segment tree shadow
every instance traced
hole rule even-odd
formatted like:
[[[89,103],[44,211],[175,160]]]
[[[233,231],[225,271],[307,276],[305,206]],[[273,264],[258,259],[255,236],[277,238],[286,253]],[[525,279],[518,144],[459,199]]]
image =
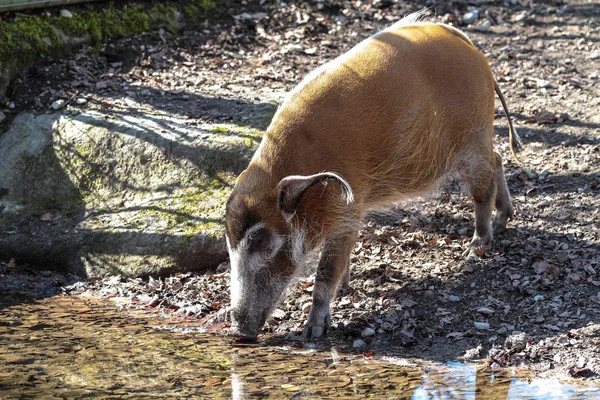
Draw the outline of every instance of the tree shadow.
[[[147,118],[153,118],[151,114],[145,113],[143,107],[149,106],[160,113],[171,116],[178,116],[208,122],[225,122],[229,121],[241,126],[262,130],[266,128],[277,108],[277,104],[266,102],[253,102],[246,99],[230,99],[222,97],[211,97],[188,91],[174,90],[163,90],[148,86],[136,86],[136,97],[130,98],[139,104],[132,103],[121,110],[111,109],[111,112],[121,113],[127,115],[135,115],[142,112]],[[105,97],[120,101],[127,98],[122,92],[111,91],[104,93]],[[155,121],[167,129],[174,129],[161,119],[154,117]]]

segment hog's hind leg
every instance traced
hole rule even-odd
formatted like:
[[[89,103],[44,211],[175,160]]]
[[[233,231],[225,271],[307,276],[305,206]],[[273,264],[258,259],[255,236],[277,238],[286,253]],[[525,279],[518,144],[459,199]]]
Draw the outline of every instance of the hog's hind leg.
[[[349,279],[348,271],[350,259],[350,255],[356,241],[358,231],[341,235],[326,239],[317,270],[313,292],[313,300],[311,309],[307,321],[303,330],[303,337],[308,340],[322,336],[326,333],[330,326],[330,306],[331,300],[335,297],[338,287],[342,281]]]
[[[496,214],[494,222],[494,231],[497,233],[504,231],[506,227],[507,221],[513,217],[513,209],[509,190],[506,181],[502,164],[502,160],[501,155],[495,152],[495,162],[494,177],[497,191],[495,200]]]

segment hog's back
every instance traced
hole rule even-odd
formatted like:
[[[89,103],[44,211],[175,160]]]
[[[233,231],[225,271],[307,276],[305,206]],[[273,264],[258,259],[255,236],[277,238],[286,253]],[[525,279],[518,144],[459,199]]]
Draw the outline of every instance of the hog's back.
[[[357,201],[368,208],[395,198],[425,191],[456,165],[470,158],[492,158],[494,102],[494,79],[486,59],[460,32],[448,26],[429,23],[417,23],[412,25],[391,27],[364,41],[344,55],[313,72],[294,90],[278,111],[253,162],[279,168],[281,177],[293,174],[307,175],[324,171],[334,171],[346,178],[354,190]]]

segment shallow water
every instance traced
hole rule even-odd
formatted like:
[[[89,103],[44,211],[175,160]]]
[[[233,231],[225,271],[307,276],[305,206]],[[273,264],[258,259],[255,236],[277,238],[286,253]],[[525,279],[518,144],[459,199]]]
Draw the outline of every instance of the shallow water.
[[[345,348],[334,345],[306,346],[300,342],[275,342],[258,346],[234,347],[228,338],[197,332],[193,326],[165,326],[165,321],[138,315],[130,315],[93,300],[74,296],[55,296],[41,300],[12,299],[0,298],[0,398],[132,398],[201,397],[242,399],[247,398],[306,398],[357,397],[411,399],[600,399],[600,393],[595,385],[562,383],[555,379],[517,377],[509,374],[495,375],[481,366],[454,362],[439,364],[389,357],[374,357],[349,353]]]

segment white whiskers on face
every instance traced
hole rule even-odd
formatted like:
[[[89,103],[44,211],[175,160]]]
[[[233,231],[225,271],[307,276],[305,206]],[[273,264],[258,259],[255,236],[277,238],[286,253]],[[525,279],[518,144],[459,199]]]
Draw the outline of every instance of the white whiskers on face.
[[[303,262],[306,255],[306,248],[305,243],[306,234],[305,230],[301,228],[298,228],[293,230],[292,234],[290,236],[292,246],[291,256],[292,254],[292,260],[296,268],[300,267]]]
[[[230,258],[230,266],[231,270],[230,275],[230,303],[232,307],[235,307],[239,302],[241,295],[241,284],[239,276],[240,255],[237,249],[232,249],[229,239],[226,234],[226,240],[228,251]]]

